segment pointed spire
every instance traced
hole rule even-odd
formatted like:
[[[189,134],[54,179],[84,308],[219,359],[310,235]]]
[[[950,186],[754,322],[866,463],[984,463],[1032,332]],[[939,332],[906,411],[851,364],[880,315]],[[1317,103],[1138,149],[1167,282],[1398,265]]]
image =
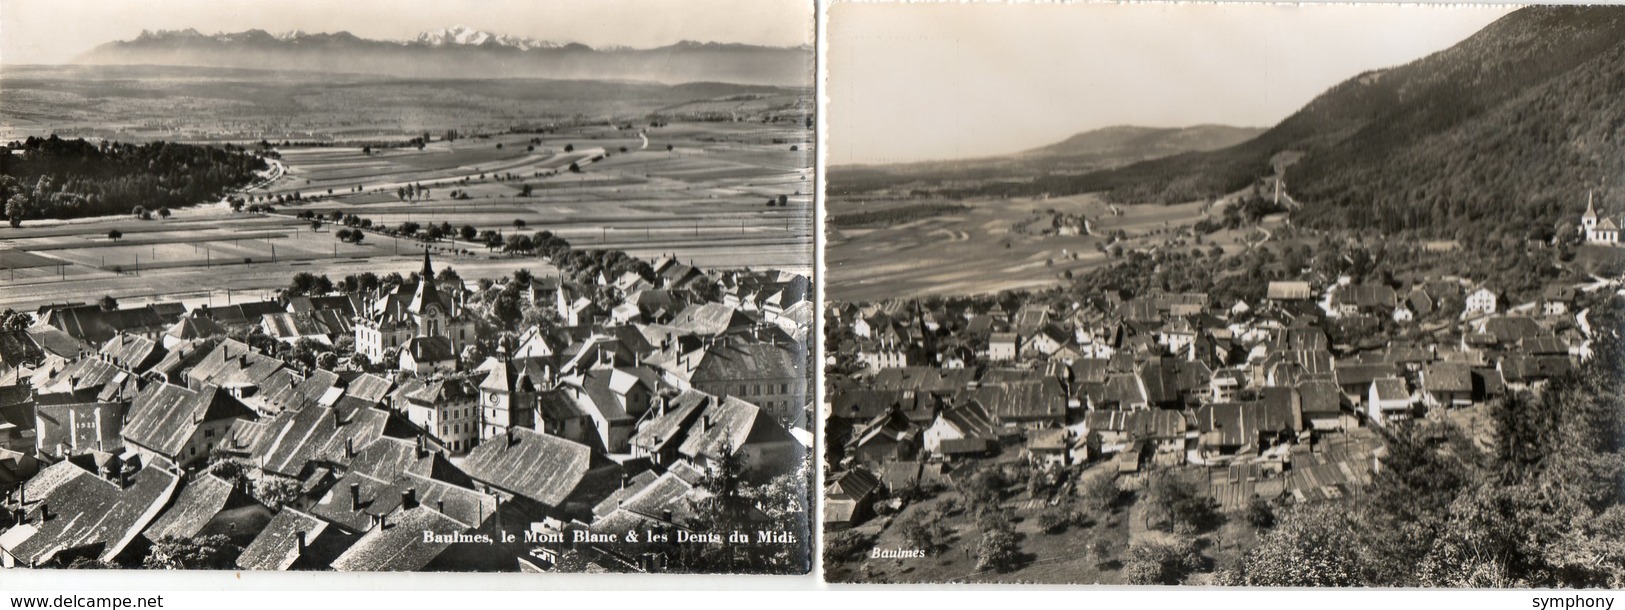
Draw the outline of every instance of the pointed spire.
[[[422,270],[420,274],[423,279],[427,281],[432,281],[434,277],[430,256],[429,247],[424,247],[424,261]]]
[[[1594,191],[1588,191],[1588,203],[1587,208],[1582,218],[1595,218],[1598,216],[1594,207]]]

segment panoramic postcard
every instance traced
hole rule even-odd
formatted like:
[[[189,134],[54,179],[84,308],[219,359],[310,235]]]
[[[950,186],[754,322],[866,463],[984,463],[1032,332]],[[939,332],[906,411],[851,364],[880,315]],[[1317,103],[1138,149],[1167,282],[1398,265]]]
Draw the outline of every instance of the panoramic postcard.
[[[1619,587],[1625,584],[1625,420],[1621,285],[1625,222],[1625,7],[839,4],[829,7],[824,338],[823,552],[827,579],[842,582],[964,582],[1413,587]]]
[[[0,386],[0,560],[6,568],[121,568],[384,571],[807,573],[811,562],[810,332],[816,311],[813,283],[814,7],[802,0],[389,2],[1,2],[4,36],[0,86]]]

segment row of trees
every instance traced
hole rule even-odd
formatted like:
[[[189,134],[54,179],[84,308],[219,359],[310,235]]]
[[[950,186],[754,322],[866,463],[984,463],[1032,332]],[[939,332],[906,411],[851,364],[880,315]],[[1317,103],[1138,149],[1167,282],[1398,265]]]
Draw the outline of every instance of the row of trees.
[[[31,137],[0,152],[0,201],[4,201],[6,218],[15,227],[28,218],[63,219],[122,213],[136,208],[163,209],[219,199],[224,193],[255,180],[255,172],[266,169],[266,161],[235,146],[220,148],[159,142],[145,144],[103,143],[94,145],[81,139],[66,140],[53,136],[46,138]]]

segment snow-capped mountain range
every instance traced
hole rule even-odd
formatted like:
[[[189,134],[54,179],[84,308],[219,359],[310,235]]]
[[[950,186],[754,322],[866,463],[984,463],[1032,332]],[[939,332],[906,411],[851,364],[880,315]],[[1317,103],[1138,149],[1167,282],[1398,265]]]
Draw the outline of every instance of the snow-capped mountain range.
[[[424,32],[405,40],[366,39],[344,31],[330,33],[294,31],[275,34],[256,29],[232,33],[203,34],[194,29],[145,31],[132,40],[104,43],[76,58],[75,63],[105,65],[169,65],[289,71],[372,74],[408,78],[541,78],[592,80],[638,80],[668,83],[707,82],[785,86],[810,86],[814,52],[806,45],[786,48],[729,43],[682,41],[657,48],[593,47],[494,33],[461,25]]]

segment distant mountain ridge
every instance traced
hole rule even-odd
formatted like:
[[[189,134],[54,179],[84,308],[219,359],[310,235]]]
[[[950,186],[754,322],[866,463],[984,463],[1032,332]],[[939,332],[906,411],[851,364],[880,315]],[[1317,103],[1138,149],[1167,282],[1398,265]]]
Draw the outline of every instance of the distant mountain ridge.
[[[77,57],[73,63],[97,65],[165,65],[285,70],[315,72],[376,74],[405,78],[539,78],[605,80],[637,80],[674,84],[690,82],[722,82],[739,84],[811,87],[813,56],[810,46],[772,47],[742,44],[683,41],[672,45],[643,49],[616,47],[597,49],[578,43],[561,43],[493,33],[454,25],[445,29],[423,32],[408,41],[368,40],[347,32],[274,34],[258,29],[232,33],[203,34],[194,29],[145,31],[132,40],[104,43]]]
[[[1087,131],[1072,136],[1063,141],[1022,152],[1018,156],[1053,157],[1057,156],[1106,155],[1147,159],[1185,152],[1214,150],[1243,142],[1264,132],[1263,128],[1207,124],[1186,127],[1166,128],[1119,125]]]
[[[1186,127],[1111,126],[1082,132],[1056,143],[1008,155],[978,158],[929,161],[882,165],[854,165],[832,166],[829,171],[829,189],[830,194],[847,195],[906,187],[923,191],[957,188],[967,182],[986,181],[1002,185],[1001,180],[1013,180],[1022,183],[1042,177],[1071,176],[1183,153],[1216,150],[1245,141],[1263,132],[1263,128],[1206,124]]]

